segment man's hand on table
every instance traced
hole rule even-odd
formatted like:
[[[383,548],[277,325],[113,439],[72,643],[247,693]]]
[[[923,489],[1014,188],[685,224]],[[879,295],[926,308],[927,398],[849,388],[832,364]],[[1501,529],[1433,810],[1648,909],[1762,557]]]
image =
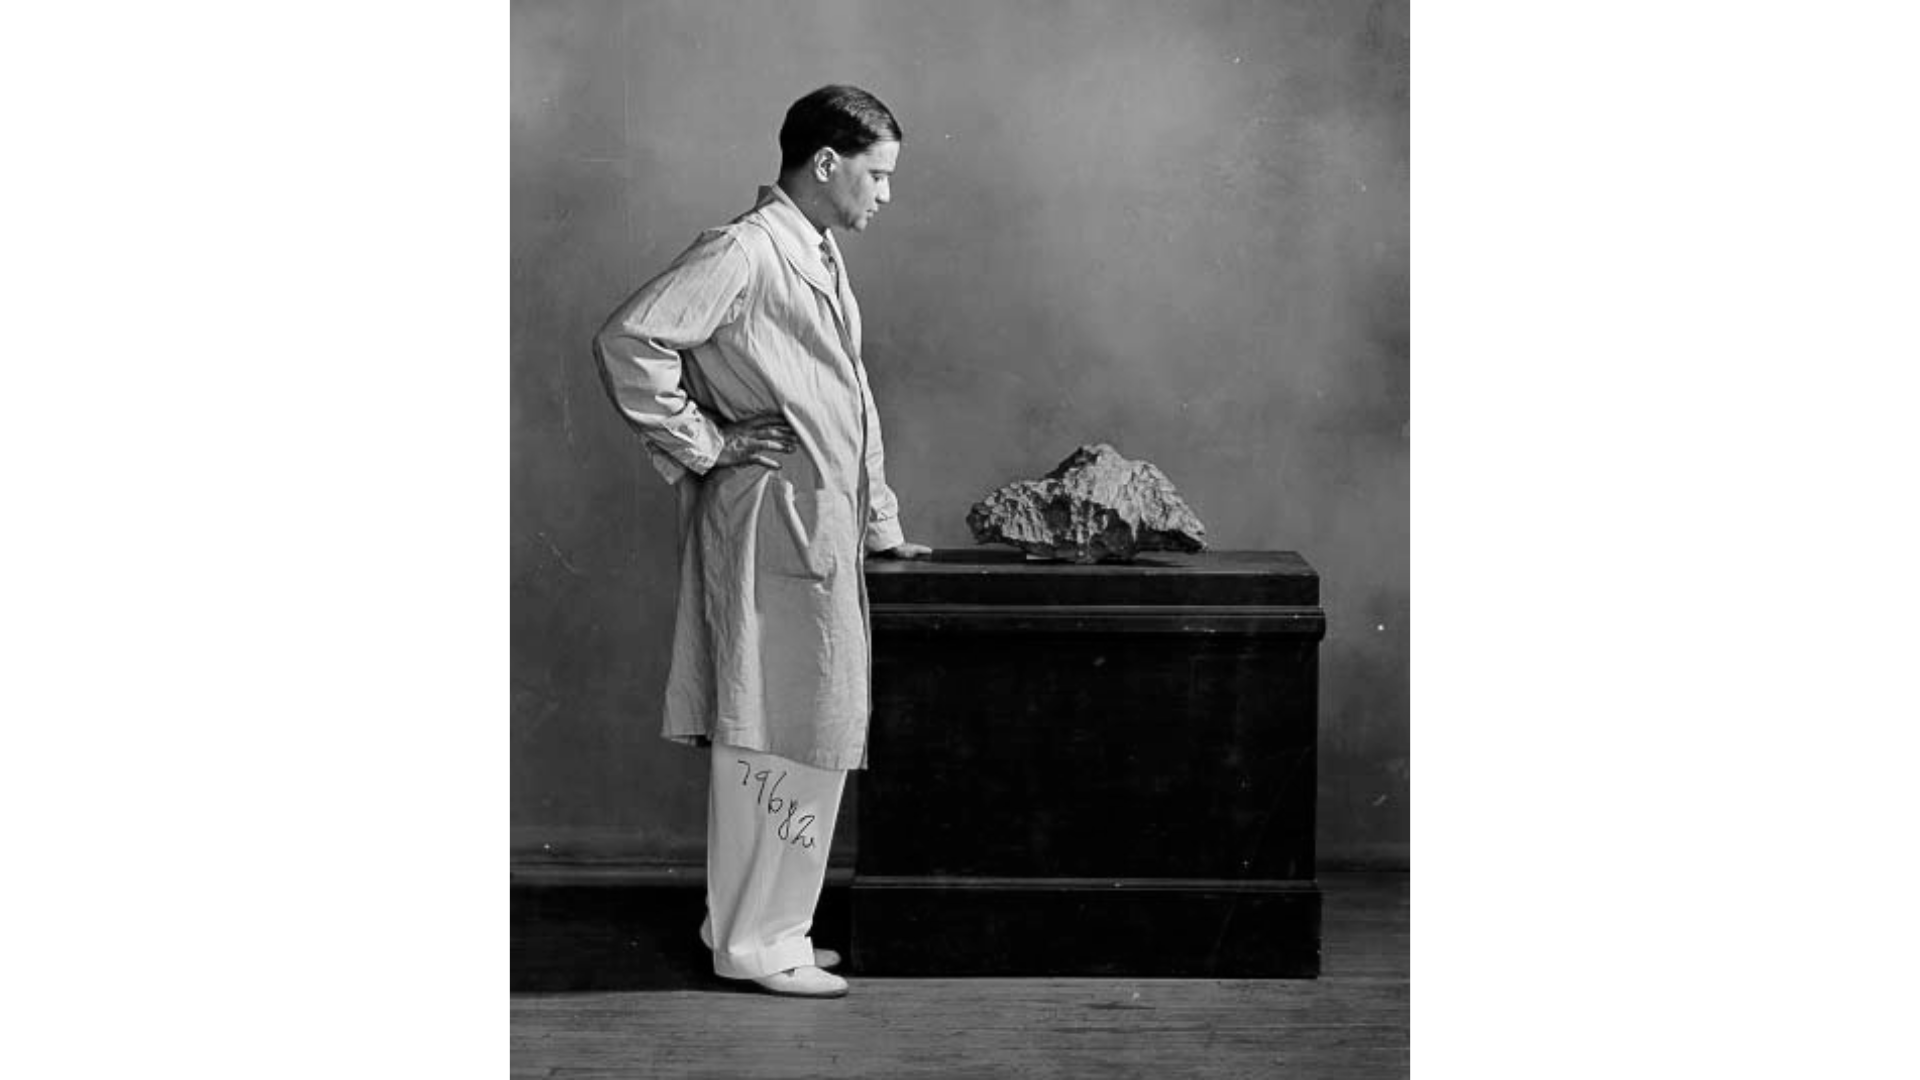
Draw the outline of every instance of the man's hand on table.
[[[878,557],[898,559],[930,559],[933,550],[927,546],[910,542],[904,542],[892,548],[875,553]]]

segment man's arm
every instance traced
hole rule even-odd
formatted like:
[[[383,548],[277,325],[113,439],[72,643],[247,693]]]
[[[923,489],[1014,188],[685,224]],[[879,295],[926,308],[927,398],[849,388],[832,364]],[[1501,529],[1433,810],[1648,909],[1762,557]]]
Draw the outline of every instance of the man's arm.
[[[682,385],[682,351],[700,344],[740,314],[750,273],[747,257],[730,235],[716,230],[704,234],[663,273],[645,285],[610,317],[593,342],[604,384],[616,406],[644,438],[655,468],[671,483],[690,473],[702,474],[719,459],[725,441],[721,429],[688,397]]]
[[[867,441],[865,461],[869,480],[869,500],[866,545],[869,552],[900,558],[922,558],[931,554],[931,548],[906,541],[900,524],[898,499],[885,480],[884,447],[879,418],[869,387],[865,394]]]

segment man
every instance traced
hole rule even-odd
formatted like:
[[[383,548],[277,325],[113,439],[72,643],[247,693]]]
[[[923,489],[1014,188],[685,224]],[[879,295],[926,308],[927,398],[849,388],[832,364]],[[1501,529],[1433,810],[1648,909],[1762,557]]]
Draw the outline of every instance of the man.
[[[861,232],[887,203],[902,136],[891,111],[863,89],[829,85],[794,102],[780,130],[781,172],[750,212],[707,233],[614,313],[594,341],[597,359],[612,401],[637,428],[656,467],[677,490],[680,519],[680,589],[663,733],[670,740],[711,748],[708,835],[708,915],[700,931],[718,974],[790,996],[833,997],[847,993],[846,980],[827,971],[839,958],[809,939],[847,769],[864,767],[869,713],[870,641],[862,562],[865,553],[924,558],[930,549],[904,540],[895,496],[885,481],[880,427],[860,355],[861,322],[833,231]]]

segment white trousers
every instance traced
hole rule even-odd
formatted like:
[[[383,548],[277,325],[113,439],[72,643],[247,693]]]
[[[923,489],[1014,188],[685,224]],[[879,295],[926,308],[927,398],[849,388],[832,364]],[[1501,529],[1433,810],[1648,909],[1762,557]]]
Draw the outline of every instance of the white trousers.
[[[726,978],[751,978],[813,964],[813,945],[809,934],[826,873],[829,851],[845,780],[845,771],[821,769],[766,753],[715,743],[711,755],[707,856],[707,916],[699,933],[712,952],[715,973]]]

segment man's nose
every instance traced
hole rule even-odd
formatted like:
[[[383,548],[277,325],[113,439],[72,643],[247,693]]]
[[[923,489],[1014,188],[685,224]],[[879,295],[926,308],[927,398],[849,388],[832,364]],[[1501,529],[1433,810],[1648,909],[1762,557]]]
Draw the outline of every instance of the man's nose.
[[[876,190],[876,201],[881,205],[887,205],[891,202],[890,186],[882,186]]]

